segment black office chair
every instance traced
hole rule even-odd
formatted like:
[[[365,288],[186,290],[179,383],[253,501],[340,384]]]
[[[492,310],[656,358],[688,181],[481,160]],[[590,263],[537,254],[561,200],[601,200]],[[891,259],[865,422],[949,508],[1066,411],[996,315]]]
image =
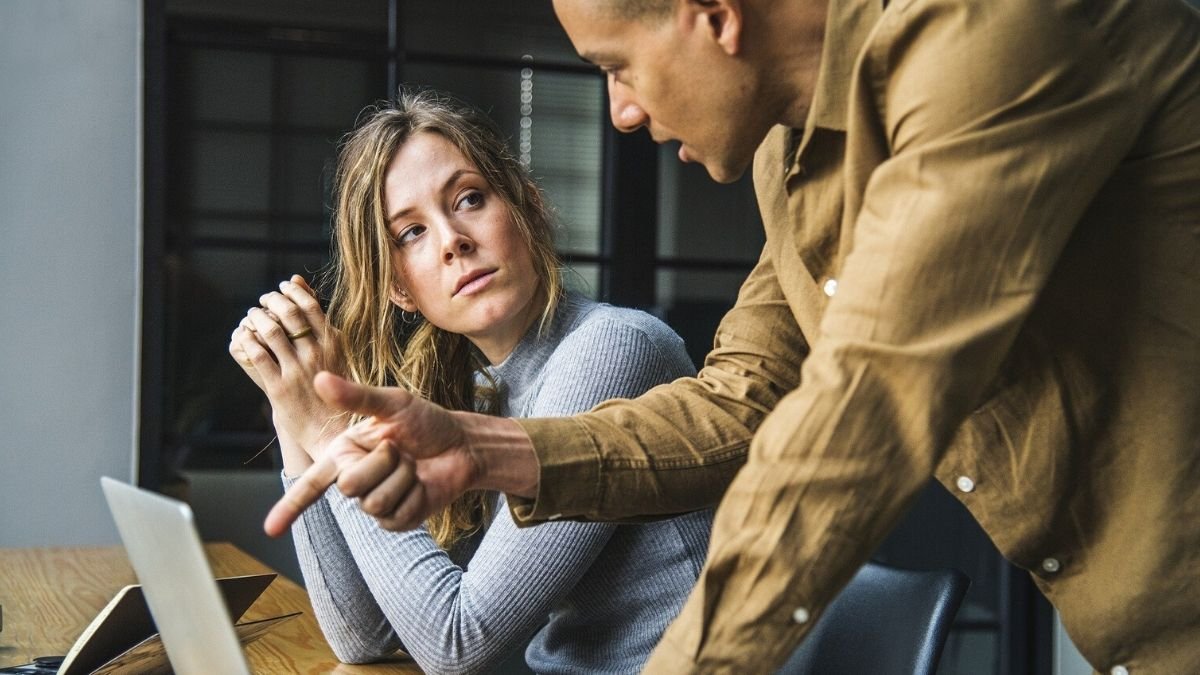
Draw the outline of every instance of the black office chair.
[[[913,571],[867,562],[829,606],[814,628],[776,675],[934,675],[951,625],[970,583],[965,575],[955,570]]]

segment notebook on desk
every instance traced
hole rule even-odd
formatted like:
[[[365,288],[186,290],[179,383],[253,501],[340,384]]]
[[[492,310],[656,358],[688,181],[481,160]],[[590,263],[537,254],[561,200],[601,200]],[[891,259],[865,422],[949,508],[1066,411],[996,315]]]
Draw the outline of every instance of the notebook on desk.
[[[100,483],[131,563],[141,585],[124,587],[88,627],[64,660],[58,674],[174,672],[178,675],[224,673],[239,675],[250,673],[241,647],[266,632],[269,628],[298,614],[233,625],[273,580],[273,574],[214,579],[188,505],[183,503],[103,476]]]

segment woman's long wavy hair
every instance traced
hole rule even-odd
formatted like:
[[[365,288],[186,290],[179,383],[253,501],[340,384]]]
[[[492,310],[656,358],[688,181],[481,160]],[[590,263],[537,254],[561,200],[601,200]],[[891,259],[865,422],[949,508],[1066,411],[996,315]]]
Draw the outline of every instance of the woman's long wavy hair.
[[[440,92],[402,90],[395,100],[368,108],[341,146],[336,177],[336,207],[333,259],[325,282],[333,282],[328,321],[341,332],[348,377],[360,383],[375,386],[399,386],[449,409],[498,412],[492,387],[476,387],[476,375],[484,364],[463,335],[445,331],[420,318],[416,326],[402,322],[399,308],[389,300],[399,278],[390,254],[394,244],[387,227],[384,187],[386,172],[395,154],[407,140],[420,133],[439,133],[477,167],[503,203],[530,250],[539,283],[539,297],[545,298],[539,328],[544,328],[553,316],[563,289],[560,262],[554,250],[552,213],[535,181],[510,151],[491,121],[479,111]],[[448,549],[463,536],[477,530],[488,516],[488,502],[483,492],[469,492],[427,520],[427,528],[440,547]]]

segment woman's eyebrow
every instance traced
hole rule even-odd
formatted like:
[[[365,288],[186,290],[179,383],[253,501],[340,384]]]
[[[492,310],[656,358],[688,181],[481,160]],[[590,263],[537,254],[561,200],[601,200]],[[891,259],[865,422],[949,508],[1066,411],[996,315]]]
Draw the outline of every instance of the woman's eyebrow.
[[[453,185],[465,175],[472,175],[482,177],[482,174],[465,168],[454,170],[443,184],[441,192],[445,193],[451,189]],[[390,224],[405,217],[415,210],[415,207],[410,206],[399,210],[388,216],[387,222]]]

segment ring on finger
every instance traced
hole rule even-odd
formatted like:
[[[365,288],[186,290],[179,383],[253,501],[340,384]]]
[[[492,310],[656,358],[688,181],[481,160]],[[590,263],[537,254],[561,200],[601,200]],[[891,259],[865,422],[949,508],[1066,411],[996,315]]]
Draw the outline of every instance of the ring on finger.
[[[286,336],[289,340],[294,340],[311,335],[313,331],[311,326],[306,326],[301,329],[291,333],[287,333]]]

